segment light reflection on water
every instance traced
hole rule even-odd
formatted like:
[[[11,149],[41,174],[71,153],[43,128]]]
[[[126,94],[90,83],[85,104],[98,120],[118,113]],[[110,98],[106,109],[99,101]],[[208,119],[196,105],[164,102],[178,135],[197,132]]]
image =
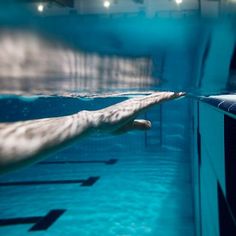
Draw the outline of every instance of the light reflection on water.
[[[0,37],[0,80],[2,93],[12,92],[17,93],[52,93],[56,91],[60,93],[64,92],[85,91],[93,92],[101,90],[105,91],[115,89],[130,89],[128,88],[140,89],[149,87],[159,83],[159,80],[154,81],[151,76],[152,66],[152,61],[147,57],[131,58],[116,56],[100,56],[94,53],[87,53],[69,48],[58,42],[49,41],[43,38],[29,32],[23,32],[11,30],[4,30]]]

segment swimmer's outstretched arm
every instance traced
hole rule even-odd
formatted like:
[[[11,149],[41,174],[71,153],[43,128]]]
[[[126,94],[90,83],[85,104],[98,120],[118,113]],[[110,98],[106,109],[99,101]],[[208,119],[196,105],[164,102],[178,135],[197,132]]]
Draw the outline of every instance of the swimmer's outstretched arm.
[[[42,119],[11,123],[4,123],[0,124],[0,173],[2,173],[20,168],[44,158],[46,154],[56,150],[60,147],[89,134],[95,132],[114,132],[117,130],[121,129],[135,119],[135,117],[149,107],[161,102],[184,96],[184,93],[163,92],[158,93],[154,93],[148,96],[130,99],[103,109],[95,111],[84,111],[68,116],[53,118]]]
[[[167,92],[157,92],[147,96],[130,99],[125,101],[94,112],[93,126],[99,130],[106,131],[114,132],[125,126],[127,124],[135,119],[138,115],[154,105],[156,105],[166,101],[185,96],[185,93],[179,92],[181,93]]]

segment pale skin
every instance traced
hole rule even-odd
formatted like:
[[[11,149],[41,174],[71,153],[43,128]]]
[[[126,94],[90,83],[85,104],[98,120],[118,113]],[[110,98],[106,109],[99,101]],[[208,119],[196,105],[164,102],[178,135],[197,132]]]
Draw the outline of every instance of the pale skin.
[[[58,117],[10,123],[4,123],[0,124],[0,173],[6,173],[34,163],[47,157],[47,154],[51,154],[59,149],[68,145],[72,142],[90,134],[107,132],[113,134],[121,134],[133,130],[145,130],[151,128],[151,122],[147,120],[134,119],[147,109],[159,103],[181,97],[185,95],[184,93],[164,92],[158,92],[147,96],[129,99],[120,103],[99,110],[91,111],[84,110],[69,116]]]

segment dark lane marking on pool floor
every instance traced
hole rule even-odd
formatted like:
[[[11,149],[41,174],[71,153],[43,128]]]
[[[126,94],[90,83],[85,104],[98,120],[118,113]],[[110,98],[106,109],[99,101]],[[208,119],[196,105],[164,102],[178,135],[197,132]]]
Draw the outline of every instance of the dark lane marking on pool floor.
[[[109,159],[111,160],[104,161],[100,160],[84,161],[46,161],[40,162],[37,164],[92,164],[103,163],[107,165],[112,165],[117,163],[118,161],[118,159]]]
[[[57,180],[39,181],[28,181],[10,182],[0,182],[0,187],[16,186],[23,186],[38,185],[42,185],[59,184],[76,184],[80,183],[82,187],[88,187],[94,185],[96,182],[100,177],[89,177],[88,179],[82,180]]]
[[[33,217],[25,217],[6,219],[0,219],[0,226],[7,226],[23,224],[35,224],[28,230],[31,231],[39,231],[46,230],[50,227],[51,227],[54,222],[67,210],[63,209],[55,209],[57,210],[53,210],[49,211],[47,215],[42,217],[37,216]]]

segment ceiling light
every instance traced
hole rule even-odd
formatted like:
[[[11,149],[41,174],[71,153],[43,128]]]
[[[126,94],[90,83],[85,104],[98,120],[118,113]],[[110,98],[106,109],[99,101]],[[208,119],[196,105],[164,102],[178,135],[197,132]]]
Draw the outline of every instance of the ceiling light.
[[[111,1],[104,1],[104,4],[103,4],[105,8],[109,8],[111,3],[109,2]]]
[[[43,12],[44,10],[44,5],[43,4],[39,4],[37,7],[37,9],[39,12]]]
[[[175,0],[178,5],[182,3],[182,0]]]

